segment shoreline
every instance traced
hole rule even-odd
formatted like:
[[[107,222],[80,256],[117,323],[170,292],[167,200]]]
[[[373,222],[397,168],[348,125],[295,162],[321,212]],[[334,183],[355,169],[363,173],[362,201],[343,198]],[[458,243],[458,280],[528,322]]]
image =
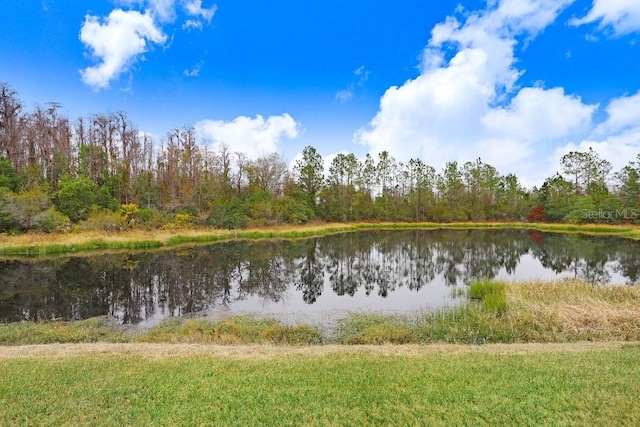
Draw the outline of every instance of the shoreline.
[[[103,233],[91,232],[47,234],[41,233],[27,233],[22,235],[12,236],[5,234],[0,234],[0,257],[33,257],[62,254],[106,251],[163,249],[183,246],[239,240],[296,239],[320,237],[335,234],[363,231],[388,230],[487,229],[508,229],[531,230],[544,232],[612,236],[634,240],[640,240],[640,226],[630,225],[606,225],[584,224],[584,225],[517,222],[457,222],[449,223],[333,223],[296,226],[281,226],[270,228],[227,230],[208,228],[190,228],[170,230],[136,230],[114,233]]]

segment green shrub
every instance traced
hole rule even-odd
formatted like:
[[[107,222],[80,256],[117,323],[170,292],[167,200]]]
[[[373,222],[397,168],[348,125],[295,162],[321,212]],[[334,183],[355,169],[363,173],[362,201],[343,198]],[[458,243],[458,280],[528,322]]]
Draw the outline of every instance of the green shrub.
[[[314,218],[314,214],[313,210],[306,202],[290,196],[286,196],[276,201],[278,210],[283,221],[290,224],[302,224],[307,222]]]
[[[86,231],[105,231],[109,232],[120,231],[126,228],[127,225],[122,215],[118,212],[114,212],[110,210],[94,205],[87,219],[81,223],[81,228]]]
[[[247,221],[247,212],[246,207],[240,198],[235,197],[227,201],[222,199],[212,202],[211,205],[212,210],[207,222],[213,226],[218,228],[233,229],[245,228]]]
[[[48,187],[45,185],[41,186],[35,186],[27,191],[18,193],[6,192],[3,197],[2,216],[5,217],[5,226],[7,222],[13,227],[16,227],[22,230],[32,230],[36,229],[40,226],[37,222],[37,215],[49,209],[52,205],[48,193]],[[42,221],[46,223],[45,218],[39,218],[38,220]]]
[[[82,175],[72,179],[66,176],[61,180],[57,194],[58,208],[61,212],[69,217],[74,223],[87,219],[91,212],[92,206],[97,203],[98,186],[92,181]]]
[[[142,226],[151,229],[158,229],[163,227],[166,223],[166,221],[162,214],[152,209],[146,208],[140,208],[134,217],[136,226]]]
[[[64,231],[69,227],[70,223],[69,218],[65,215],[57,211],[53,205],[46,210],[35,215],[33,220],[34,222],[34,229],[45,232]]]

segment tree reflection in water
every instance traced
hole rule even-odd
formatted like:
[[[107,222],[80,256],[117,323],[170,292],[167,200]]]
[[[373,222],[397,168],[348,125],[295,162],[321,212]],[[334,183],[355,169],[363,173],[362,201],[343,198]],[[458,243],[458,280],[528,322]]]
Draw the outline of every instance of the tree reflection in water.
[[[0,261],[0,321],[51,319],[81,319],[106,314],[116,316],[120,322],[133,324],[155,317],[181,316],[221,307],[232,307],[234,303],[253,298],[268,302],[284,302],[298,292],[306,305],[315,304],[326,291],[346,298],[361,293],[371,298],[386,298],[401,288],[417,293],[435,284],[450,286],[465,285],[478,278],[492,278],[503,273],[517,280],[516,269],[523,255],[528,254],[548,271],[583,279],[591,283],[608,283],[614,274],[619,275],[630,285],[640,281],[640,243],[614,238],[506,230],[408,230],[363,232],[292,241],[230,242],[207,246],[166,251],[41,259]]]

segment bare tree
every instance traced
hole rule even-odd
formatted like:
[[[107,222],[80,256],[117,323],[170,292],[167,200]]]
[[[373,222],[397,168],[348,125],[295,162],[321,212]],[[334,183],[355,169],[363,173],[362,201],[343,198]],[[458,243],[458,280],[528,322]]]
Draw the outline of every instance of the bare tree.
[[[17,94],[11,87],[4,83],[0,83],[0,157],[6,157],[11,163],[14,168],[18,169],[20,165],[17,158],[20,151],[19,145],[23,128],[21,125],[23,122],[21,112],[23,107],[22,102],[18,99]]]
[[[234,183],[236,194],[236,196],[240,197],[242,193],[242,186],[247,180],[246,174],[247,172],[247,168],[249,165],[249,160],[246,154],[240,152],[236,152],[236,169],[234,175]]]
[[[249,163],[246,168],[250,187],[259,189],[268,192],[274,197],[282,196],[284,184],[284,180],[287,170],[287,166],[279,153],[273,153],[266,156],[261,157]]]

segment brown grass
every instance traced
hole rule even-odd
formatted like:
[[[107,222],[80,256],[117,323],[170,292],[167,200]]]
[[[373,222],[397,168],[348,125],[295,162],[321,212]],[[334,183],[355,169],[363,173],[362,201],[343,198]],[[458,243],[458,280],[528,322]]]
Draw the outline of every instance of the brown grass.
[[[526,313],[526,319],[538,325],[546,324],[555,329],[559,337],[571,339],[626,340],[633,340],[640,336],[640,287],[622,287],[598,286],[575,280],[563,280],[563,281],[519,283],[508,286],[508,303],[512,310],[521,315]]]
[[[92,231],[76,233],[29,233],[14,235],[0,234],[0,246],[5,247],[42,246],[51,244],[72,245],[80,245],[89,242],[99,240],[103,240],[107,242],[124,242],[142,240],[157,240],[163,242],[167,241],[172,237],[180,235],[189,236],[198,236],[227,233],[229,232],[221,230],[187,229],[177,229],[175,230],[160,230],[150,231],[136,230],[121,232],[112,232],[114,233]]]

